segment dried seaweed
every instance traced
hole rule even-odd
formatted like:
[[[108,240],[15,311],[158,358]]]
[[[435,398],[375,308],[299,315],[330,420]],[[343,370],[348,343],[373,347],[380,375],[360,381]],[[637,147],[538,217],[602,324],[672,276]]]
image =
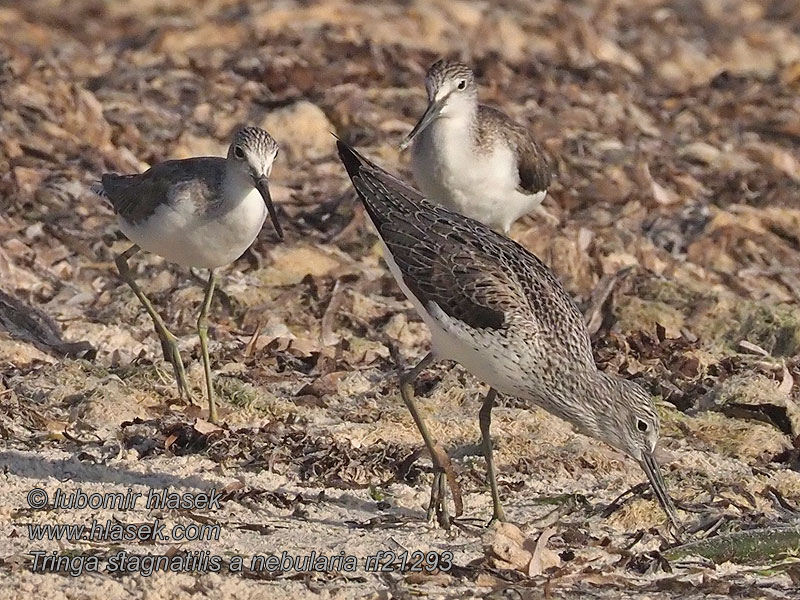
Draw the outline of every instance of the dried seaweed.
[[[488,566],[480,540],[488,508],[476,413],[484,387],[458,368],[442,365],[421,376],[416,393],[434,435],[449,449],[465,494],[466,517],[447,540],[421,523],[431,471],[422,445],[397,393],[395,353],[409,363],[429,350],[429,335],[381,262],[380,250],[335,156],[331,131],[409,180],[408,158],[396,148],[425,106],[424,69],[439,56],[460,57],[474,66],[482,98],[527,126],[547,154],[555,176],[545,204],[560,225],[531,216],[517,222],[510,235],[551,266],[585,312],[600,368],[642,383],[659,402],[665,475],[690,533],[711,548],[748,530],[784,528],[795,521],[800,500],[800,176],[798,88],[800,81],[800,12],[792,1],[654,2],[583,0],[571,2],[351,1],[109,3],[98,0],[33,0],[0,7],[0,286],[0,402],[4,497],[20,498],[34,476],[61,478],[64,461],[97,490],[140,481],[196,486],[225,481],[227,509],[248,516],[202,515],[228,524],[224,549],[324,545],[371,551],[385,543],[388,530],[408,547],[452,547],[463,553],[448,577],[245,573],[243,582],[279,599],[320,594],[393,596],[624,597],[795,597],[800,578],[791,568],[754,570],[704,559],[667,562],[668,544],[658,533],[662,518],[637,466],[517,399],[503,398],[494,412],[493,433],[503,502],[521,530],[521,545],[553,527],[541,548],[557,554],[562,565],[523,571]],[[266,233],[223,276],[211,315],[211,355],[224,427],[209,426],[202,408],[178,403],[148,317],[116,276],[112,258],[125,244],[107,207],[88,192],[88,184],[105,171],[135,172],[163,159],[223,152],[231,131],[244,122],[266,126],[283,147],[270,186],[288,235],[282,246]],[[203,294],[189,272],[142,253],[134,271],[179,341],[198,398],[203,385],[194,322]],[[2,569],[15,590],[24,586],[18,539],[8,536]],[[63,577],[50,595],[69,594]],[[163,585],[186,589],[169,575]]]

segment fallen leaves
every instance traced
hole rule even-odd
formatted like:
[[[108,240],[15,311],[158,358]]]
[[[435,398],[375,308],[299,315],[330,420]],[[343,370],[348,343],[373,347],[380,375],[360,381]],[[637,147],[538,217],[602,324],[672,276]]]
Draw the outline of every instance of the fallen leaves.
[[[483,537],[483,542],[487,561],[493,568],[517,570],[530,577],[544,574],[547,570],[561,565],[561,560],[558,555],[546,546],[556,530],[551,527],[541,532],[536,541],[526,537],[515,525],[505,522],[495,522]]]
[[[42,1],[0,8],[0,123],[0,284],[4,292],[49,315],[57,339],[88,340],[98,351],[95,361],[55,359],[22,340],[0,335],[0,436],[5,444],[60,449],[120,444],[119,452],[174,468],[174,457],[200,454],[241,480],[227,488],[232,497],[291,511],[326,505],[249,485],[263,471],[304,485],[342,487],[353,497],[376,482],[392,512],[418,503],[427,466],[398,470],[420,444],[407,415],[401,428],[391,347],[410,360],[429,350],[430,337],[374,251],[374,238],[334,156],[333,131],[408,180],[407,159],[396,147],[425,104],[424,70],[439,55],[461,57],[475,67],[482,102],[500,107],[529,129],[547,152],[556,176],[545,203],[561,221],[556,228],[534,216],[517,222],[512,235],[551,266],[585,312],[602,370],[638,380],[659,397],[665,446],[677,457],[668,481],[688,504],[701,504],[732,480],[741,488],[721,500],[744,520],[784,514],[763,496],[765,481],[779,486],[788,503],[797,502],[797,404],[800,379],[800,174],[798,168],[800,51],[793,3],[732,0],[726,3],[544,2],[531,3],[413,2],[236,3],[142,4]],[[108,209],[85,189],[103,171],[135,172],[163,158],[223,153],[232,129],[246,122],[266,125],[282,146],[271,188],[286,222],[287,239],[281,246],[265,231],[249,254],[228,269],[212,310],[211,351],[226,427],[208,424],[202,407],[175,403],[172,381],[147,318],[115,277],[112,256],[124,246]],[[642,475],[618,460],[597,462],[558,441],[540,439],[541,416],[525,408],[513,414],[514,436],[504,435],[502,417],[495,423],[508,500],[517,512],[544,486],[582,489],[589,502],[534,521],[559,530],[501,527],[480,549],[477,534],[463,534],[465,551],[482,555],[480,568],[430,576],[409,575],[403,583],[456,596],[473,584],[565,595],[591,586],[600,597],[669,593],[677,598],[694,589],[729,594],[732,568],[691,567],[690,572],[667,577],[648,553],[658,542],[627,530],[645,526],[652,502],[641,500],[625,519],[609,522],[591,512],[621,481]],[[193,320],[202,294],[183,270],[142,255],[136,272],[179,340],[194,388],[202,390]],[[478,384],[455,368],[446,378],[422,377],[417,392],[430,398],[437,433],[460,451],[478,439],[471,396]],[[513,444],[522,438],[550,461],[545,467]],[[255,522],[240,526],[260,536],[273,535],[276,527]],[[747,573],[740,591],[768,580],[763,573]],[[468,507],[483,489],[464,478]],[[383,514],[356,518],[380,531]],[[470,473],[469,457],[457,456],[456,468]],[[3,562],[15,573],[21,568],[13,554]],[[372,498],[356,510],[375,510]]]

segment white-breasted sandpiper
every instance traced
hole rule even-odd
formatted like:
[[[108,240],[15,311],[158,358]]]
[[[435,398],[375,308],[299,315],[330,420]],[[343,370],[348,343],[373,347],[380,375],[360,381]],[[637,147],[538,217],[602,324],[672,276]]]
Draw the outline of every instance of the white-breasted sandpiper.
[[[443,526],[449,521],[446,500],[448,462],[427,430],[414,405],[412,384],[417,375],[436,360],[455,360],[490,387],[478,415],[493,502],[493,520],[504,520],[495,474],[490,433],[491,412],[497,392],[515,396],[571,423],[578,431],[605,442],[634,458],[641,466],[672,525],[679,528],[677,515],[654,455],[659,437],[659,419],[650,395],[637,383],[601,372],[594,363],[590,340],[582,315],[554,273],[535,256],[515,242],[474,220],[425,200],[422,195],[339,141],[338,152],[356,191],[378,233],[390,271],[431,332],[431,351],[419,364],[401,377],[401,395],[413,414],[434,462],[435,474],[428,513],[430,520],[434,510]]]
[[[207,317],[216,281],[216,269],[232,262],[241,256],[253,242],[262,228],[268,213],[280,240],[283,235],[269,191],[268,181],[279,147],[269,133],[257,127],[244,127],[235,132],[226,157],[198,157],[160,162],[143,173],[130,175],[106,174],[91,189],[110,202],[118,218],[119,229],[135,244],[115,259],[122,279],[132,288],[152,319],[166,359],[173,365],[179,396],[192,400],[175,336],[170,333],[144,293],[135,281],[127,261],[142,248],[182,266],[209,269],[209,276],[197,323],[205,375],[210,421],[217,422],[217,415],[208,352],[208,324]]]
[[[498,110],[478,103],[478,89],[473,72],[464,64],[443,59],[433,64],[426,74],[425,83],[429,101],[426,111],[401,145],[403,149],[413,142],[411,164],[415,181],[425,197],[450,209],[475,219],[503,233],[507,233],[514,222],[522,216],[535,210],[551,221],[556,219],[541,207],[549,186],[551,174],[545,155],[526,129]]]

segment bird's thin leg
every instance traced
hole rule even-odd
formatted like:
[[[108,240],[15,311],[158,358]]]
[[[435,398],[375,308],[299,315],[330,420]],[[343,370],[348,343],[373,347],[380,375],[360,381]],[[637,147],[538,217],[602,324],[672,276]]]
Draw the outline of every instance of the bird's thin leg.
[[[209,422],[217,424],[217,412],[215,402],[208,350],[208,325],[207,314],[213,298],[214,289],[216,282],[216,278],[214,269],[210,269],[207,287],[197,323],[198,334],[200,341],[209,408]]]
[[[446,508],[446,494],[447,482],[450,486],[456,512],[456,516],[460,516],[463,511],[460,489],[447,454],[439,444],[435,443],[415,405],[414,400],[413,383],[422,370],[430,366],[434,361],[433,353],[428,353],[414,368],[400,376],[400,387],[401,395],[413,418],[431,456],[435,471],[430,503],[427,513],[428,521],[432,520],[435,511],[441,525],[446,528],[450,525],[449,515]]]
[[[183,398],[184,394],[187,400],[191,402],[192,398],[187,384],[183,362],[177,344],[177,338],[168,331],[162,320],[144,293],[135,281],[131,272],[127,261],[140,250],[137,244],[116,257],[115,262],[121,277],[131,288],[150,316],[154,324],[155,330],[160,340],[165,359],[171,363],[174,370],[179,397]]]
[[[427,511],[428,519],[432,521],[434,513],[439,523],[449,525],[451,521],[446,501],[447,495],[447,474],[443,471],[435,471],[431,493],[431,499]]]
[[[496,478],[496,473],[493,458],[493,448],[490,434],[491,418],[491,413],[497,393],[493,388],[490,388],[485,397],[479,413],[479,420],[482,439],[482,444],[487,466],[487,475],[490,485],[493,504],[493,515],[490,524],[496,521],[505,521],[505,516],[501,504]]]

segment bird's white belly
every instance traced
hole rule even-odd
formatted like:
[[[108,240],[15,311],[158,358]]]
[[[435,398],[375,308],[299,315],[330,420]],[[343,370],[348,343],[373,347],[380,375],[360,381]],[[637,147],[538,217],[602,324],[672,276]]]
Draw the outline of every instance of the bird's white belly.
[[[497,337],[486,334],[475,335],[456,321],[452,320],[437,307],[432,314],[427,310],[404,283],[401,272],[384,242],[381,241],[386,263],[401,289],[414,306],[420,316],[430,330],[432,352],[438,359],[456,361],[475,377],[488,384],[501,393],[517,396],[525,394],[525,388],[521,386],[525,376],[521,372],[521,361],[519,355],[511,348],[504,346]]]
[[[443,131],[434,124],[420,134],[419,141],[413,146],[412,169],[416,183],[426,198],[496,229],[506,231],[515,220],[539,206],[547,193],[527,194],[520,192],[516,157],[506,145],[497,142],[488,152],[474,152],[471,138],[459,139]]]
[[[183,266],[199,268],[216,268],[230,263],[239,258],[253,242],[264,224],[266,216],[266,207],[260,194],[254,189],[231,208],[208,215],[194,212],[194,207],[187,203],[180,203],[173,206],[161,205],[150,218],[135,225],[119,220],[120,229],[132,241],[143,249],[163,257],[167,260]]]

